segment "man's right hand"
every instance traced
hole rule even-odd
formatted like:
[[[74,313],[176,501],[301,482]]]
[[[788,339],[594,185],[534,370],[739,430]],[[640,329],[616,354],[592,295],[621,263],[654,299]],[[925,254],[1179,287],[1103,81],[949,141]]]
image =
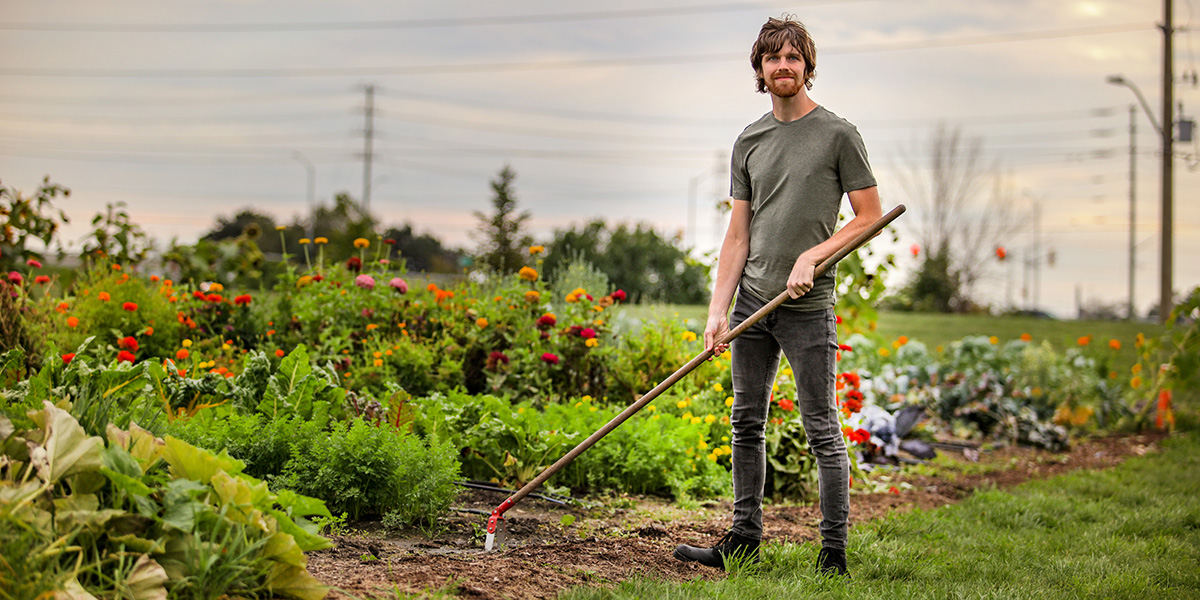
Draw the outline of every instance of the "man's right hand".
[[[717,341],[723,338],[729,333],[728,321],[724,315],[709,317],[704,335],[705,349],[713,351],[713,357],[724,353],[728,348],[728,344],[718,344]]]

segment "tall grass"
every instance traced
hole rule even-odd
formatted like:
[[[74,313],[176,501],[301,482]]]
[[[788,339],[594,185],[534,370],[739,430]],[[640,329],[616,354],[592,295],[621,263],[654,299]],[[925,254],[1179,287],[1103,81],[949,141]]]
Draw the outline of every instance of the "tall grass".
[[[1166,441],[1164,453],[1130,460],[1115,469],[1101,472],[1081,472],[1025,484],[1010,492],[985,491],[958,505],[890,517],[852,530],[849,553],[852,580],[815,576],[816,545],[767,544],[761,568],[714,582],[698,581],[682,584],[650,580],[629,581],[612,590],[578,588],[563,596],[572,600],[608,598],[718,599],[729,600],[768,598],[924,599],[967,598],[1021,599],[1026,598],[1200,598],[1200,436],[1193,432]]]

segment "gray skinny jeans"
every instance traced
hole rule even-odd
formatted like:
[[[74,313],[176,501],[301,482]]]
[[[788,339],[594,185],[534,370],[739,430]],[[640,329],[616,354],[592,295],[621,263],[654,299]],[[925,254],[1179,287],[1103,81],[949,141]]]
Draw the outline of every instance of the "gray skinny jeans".
[[[766,472],[766,453],[765,436],[772,389],[782,351],[793,369],[797,390],[796,407],[800,412],[810,448],[817,461],[822,519],[820,529],[824,547],[846,549],[849,509],[849,461],[837,414],[835,390],[837,338],[834,310],[799,311],[779,308],[748,329],[731,343],[734,402],[732,409],[732,472],[734,495],[733,531],[746,538],[762,539],[762,505]],[[744,291],[739,291],[730,322],[731,330],[767,303]]]

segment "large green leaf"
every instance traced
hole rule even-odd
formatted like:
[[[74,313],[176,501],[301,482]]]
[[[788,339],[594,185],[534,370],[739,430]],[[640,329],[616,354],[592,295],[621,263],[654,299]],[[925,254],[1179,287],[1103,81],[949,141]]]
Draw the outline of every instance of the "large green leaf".
[[[171,436],[167,436],[164,440],[166,447],[163,457],[170,467],[171,474],[178,478],[190,479],[207,485],[217,473],[222,471],[231,475],[241,473],[246,465],[241,461],[229,456],[223,449],[220,455],[215,455],[205,450],[198,448]]]
[[[322,600],[330,589],[323,585],[306,570],[307,562],[302,550],[291,535],[283,532],[277,532],[268,539],[263,551],[262,557],[274,562],[267,578],[267,587],[274,593],[288,596],[302,600]]]
[[[289,398],[300,386],[303,379],[313,373],[305,346],[301,344],[283,359],[276,374],[270,377],[262,402],[258,405],[258,410],[272,416],[277,416],[279,412],[292,406],[289,402]]]
[[[166,447],[164,440],[157,438],[150,432],[138,426],[135,422],[131,422],[128,431],[122,430],[110,423],[107,428],[106,435],[111,445],[119,446],[125,450],[138,461],[142,471],[148,469],[151,464],[164,454]]]
[[[209,492],[209,487],[188,479],[176,479],[168,482],[164,496],[162,522],[169,527],[184,532],[191,532],[195,527],[201,514],[210,509],[209,505],[199,500],[200,496]]]
[[[100,437],[89,436],[74,418],[67,412],[46,401],[43,410],[33,419],[42,425],[45,433],[41,447],[45,455],[46,467],[44,471],[39,468],[39,477],[51,483],[56,483],[63,477],[71,474],[94,470],[98,471],[103,464],[100,450],[103,446],[103,441]],[[40,462],[42,458],[40,451],[36,460]],[[31,447],[31,460],[36,449]]]

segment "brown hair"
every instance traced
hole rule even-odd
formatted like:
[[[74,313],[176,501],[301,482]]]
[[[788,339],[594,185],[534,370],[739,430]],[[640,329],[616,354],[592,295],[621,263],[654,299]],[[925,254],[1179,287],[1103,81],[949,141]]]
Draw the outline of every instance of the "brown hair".
[[[815,78],[816,56],[815,46],[804,25],[792,16],[784,14],[783,19],[770,18],[762,28],[758,37],[753,46],[750,58],[755,74],[758,93],[766,93],[767,89],[762,71],[762,60],[765,55],[779,51],[786,43],[790,43],[801,55],[805,63],[804,84],[807,89],[811,89]]]

